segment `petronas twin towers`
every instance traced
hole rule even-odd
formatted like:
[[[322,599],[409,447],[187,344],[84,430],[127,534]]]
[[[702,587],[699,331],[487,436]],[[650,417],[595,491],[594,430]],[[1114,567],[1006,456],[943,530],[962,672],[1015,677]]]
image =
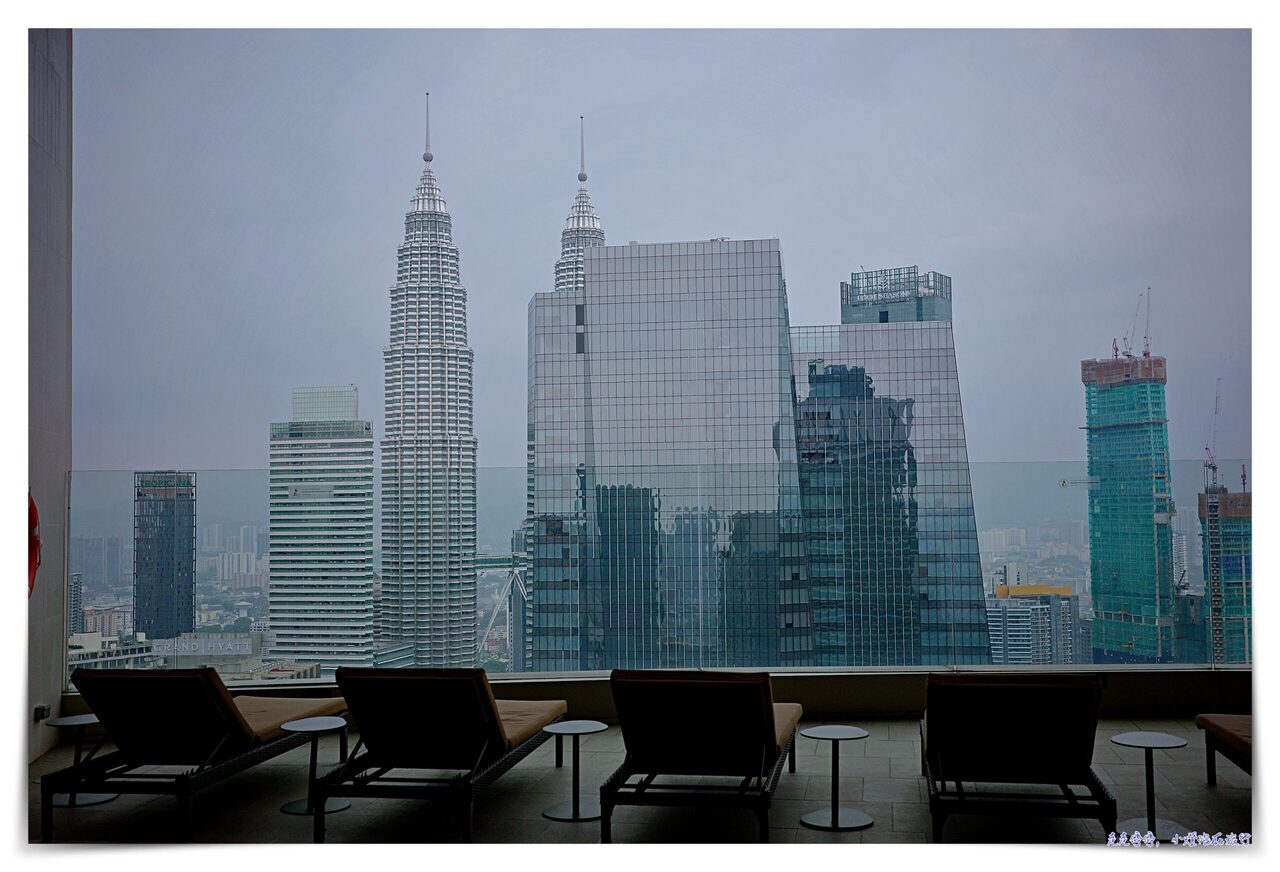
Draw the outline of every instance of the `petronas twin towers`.
[[[384,429],[381,443],[382,593],[380,610],[382,639],[412,644],[414,666],[474,666],[476,659],[476,440],[473,427],[473,353],[468,345],[466,291],[460,280],[459,253],[453,242],[451,219],[433,169],[428,114],[423,170],[405,218],[405,237],[398,250],[396,283],[391,289],[390,343],[384,351]],[[584,166],[578,176],[581,183],[562,236],[562,255],[556,265],[556,290],[581,288],[584,282],[583,253],[588,246],[604,245],[604,235],[586,189]]]

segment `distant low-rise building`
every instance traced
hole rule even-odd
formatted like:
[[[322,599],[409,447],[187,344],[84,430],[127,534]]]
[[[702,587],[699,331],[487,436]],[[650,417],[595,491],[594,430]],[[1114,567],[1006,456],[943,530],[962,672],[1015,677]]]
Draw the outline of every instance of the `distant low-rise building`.
[[[121,637],[93,632],[74,634],[68,640],[68,653],[67,657],[68,677],[78,668],[113,669],[128,668],[156,668],[161,665],[152,648],[152,643],[144,637]]]
[[[127,603],[109,604],[111,605],[85,606],[82,611],[83,619],[81,631],[86,634],[97,634],[114,637],[133,633],[133,616],[132,605]]]

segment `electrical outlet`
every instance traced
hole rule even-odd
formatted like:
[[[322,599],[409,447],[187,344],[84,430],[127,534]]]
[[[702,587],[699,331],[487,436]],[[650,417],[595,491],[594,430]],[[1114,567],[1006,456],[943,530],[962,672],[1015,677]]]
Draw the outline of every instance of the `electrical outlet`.
[[[51,707],[47,704],[36,705],[34,711],[34,721],[39,722],[49,718],[51,714]]]

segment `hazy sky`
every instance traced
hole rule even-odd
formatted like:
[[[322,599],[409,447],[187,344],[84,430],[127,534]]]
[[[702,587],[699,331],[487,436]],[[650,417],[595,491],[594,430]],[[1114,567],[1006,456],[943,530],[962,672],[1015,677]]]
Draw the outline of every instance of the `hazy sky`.
[[[551,290],[561,228],[577,187],[578,114],[586,115],[589,187],[610,242],[779,237],[793,325],[839,323],[838,283],[856,269],[917,265],[953,276],[955,332],[970,458],[976,462],[1083,459],[1081,358],[1110,355],[1111,340],[1128,332],[1140,292],[1153,286],[1152,351],[1168,357],[1170,434],[1175,458],[1199,458],[1210,430],[1215,378],[1224,378],[1217,453],[1226,459],[1250,455],[1250,38],[1248,32],[551,31],[77,32],[74,38],[74,466],[78,469],[266,467],[269,422],[288,419],[292,386],[357,383],[363,416],[382,432],[382,361],[403,218],[422,165],[422,91],[432,91],[434,167],[453,217],[475,355],[475,423],[481,466],[524,465],[527,305],[532,293]]]

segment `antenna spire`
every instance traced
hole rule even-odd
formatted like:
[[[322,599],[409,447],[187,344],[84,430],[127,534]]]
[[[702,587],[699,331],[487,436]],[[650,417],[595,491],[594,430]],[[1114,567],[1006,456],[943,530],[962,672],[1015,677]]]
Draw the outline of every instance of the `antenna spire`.
[[[423,161],[429,164],[433,159],[433,155],[431,151],[430,142],[429,100],[429,92],[426,92],[426,110],[425,115],[426,119],[425,132],[425,150],[423,154]]]
[[[585,168],[585,148],[584,117],[580,115],[580,171],[578,175],[578,180],[584,184],[588,177]]]

